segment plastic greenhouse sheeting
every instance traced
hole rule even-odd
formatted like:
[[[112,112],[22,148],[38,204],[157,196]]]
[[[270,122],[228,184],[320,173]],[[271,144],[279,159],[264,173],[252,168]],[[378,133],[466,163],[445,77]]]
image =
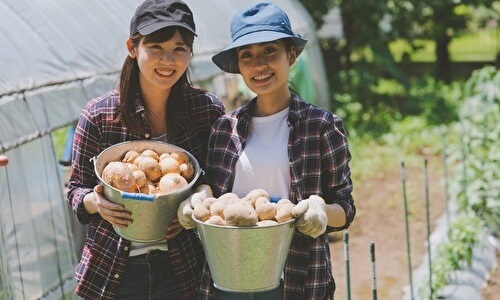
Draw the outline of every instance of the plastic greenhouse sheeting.
[[[115,87],[122,63],[126,56],[125,45],[131,17],[140,0],[0,0],[0,155],[9,156],[9,164],[0,168],[0,264],[0,299],[50,299],[73,298],[74,274],[78,253],[75,248],[74,215],[68,212],[60,167],[51,133],[76,121],[81,109],[87,101]],[[193,10],[198,34],[194,46],[194,56],[190,67],[191,77],[195,82],[208,82],[223,73],[211,62],[211,56],[230,42],[229,23],[235,11],[258,1],[230,0],[185,0]],[[274,1],[288,13],[295,30],[309,40],[303,56],[308,62],[298,63],[294,75],[301,89],[318,104],[324,106],[328,99],[326,80],[321,54],[315,35],[314,25],[304,9],[297,1]]]

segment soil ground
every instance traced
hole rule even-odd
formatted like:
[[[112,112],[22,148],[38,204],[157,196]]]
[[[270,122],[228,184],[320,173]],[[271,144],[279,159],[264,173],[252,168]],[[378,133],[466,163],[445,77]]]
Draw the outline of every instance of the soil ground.
[[[401,174],[400,165],[395,164],[384,169],[375,177],[362,182],[354,182],[354,194],[357,213],[354,221],[348,230],[349,244],[349,282],[351,299],[358,300],[373,299],[372,282],[372,269],[375,265],[376,275],[376,291],[378,299],[402,299],[405,293],[404,289],[409,285],[409,265],[406,235]],[[423,167],[405,167],[406,179],[406,188],[410,243],[410,251],[412,270],[416,269],[421,263],[426,250],[427,230],[427,217],[425,199],[425,181]],[[444,183],[441,161],[439,157],[425,157],[428,159],[429,209],[431,232],[434,230],[435,220],[443,214],[446,208]],[[344,249],[343,232],[330,234],[333,271],[337,287],[334,299],[347,299],[348,285]],[[483,295],[483,300],[493,300],[494,295],[500,295],[500,271],[496,270],[492,275],[490,282],[484,290]],[[373,241],[375,249],[375,264],[371,264],[370,245]],[[497,253],[497,263],[499,257]]]

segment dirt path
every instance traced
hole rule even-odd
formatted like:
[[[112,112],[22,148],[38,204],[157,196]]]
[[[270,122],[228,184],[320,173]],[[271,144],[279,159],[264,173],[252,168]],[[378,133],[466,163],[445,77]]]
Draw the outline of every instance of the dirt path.
[[[404,289],[409,284],[409,273],[402,192],[401,171],[399,163],[386,168],[379,176],[362,183],[355,183],[355,190],[354,195],[357,208],[357,215],[349,230],[350,288],[352,299],[372,299],[372,265],[370,261],[370,243],[374,241],[375,247],[377,290],[378,299],[403,299]],[[422,167],[406,167],[406,185],[410,232],[410,244],[413,270],[419,266],[426,249],[425,243],[427,236],[423,158]],[[444,185],[442,181],[442,165],[439,157],[428,157],[429,183],[429,205],[430,219],[435,220],[445,212],[445,198]],[[345,274],[344,245],[342,238],[342,233],[331,234],[332,241],[331,246],[334,276],[337,284],[336,299],[347,299],[347,282]],[[431,231],[435,224],[431,222]]]

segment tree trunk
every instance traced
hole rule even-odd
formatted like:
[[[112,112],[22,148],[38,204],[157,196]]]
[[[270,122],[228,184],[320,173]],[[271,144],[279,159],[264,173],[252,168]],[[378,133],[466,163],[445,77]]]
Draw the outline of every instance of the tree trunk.
[[[451,80],[451,65],[450,56],[449,52],[448,47],[452,39],[444,32],[439,32],[435,37],[435,41],[436,47],[435,51],[436,57],[436,77],[442,80],[448,84]]]
[[[340,5],[340,10],[342,22],[343,36],[346,43],[342,46],[340,51],[341,53],[341,62],[344,66],[344,69],[350,69],[352,66],[350,59],[352,53],[353,35],[353,27],[355,22],[352,10],[352,4],[349,3],[349,1],[342,1]]]

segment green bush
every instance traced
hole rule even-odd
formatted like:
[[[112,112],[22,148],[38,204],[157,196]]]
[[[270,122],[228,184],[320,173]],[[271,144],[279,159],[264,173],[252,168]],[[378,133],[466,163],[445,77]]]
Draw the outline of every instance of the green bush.
[[[356,135],[367,135],[371,137],[378,137],[392,130],[393,124],[401,121],[408,117],[417,116],[423,119],[427,125],[437,125],[448,124],[458,120],[458,109],[461,105],[462,98],[460,83],[457,82],[447,85],[430,77],[422,78],[414,78],[405,82],[395,79],[385,78],[377,75],[367,68],[362,66],[344,71],[340,71],[332,84],[333,92],[331,109],[344,120],[351,134]]]
[[[485,232],[484,227],[494,234],[500,233],[500,179],[498,175],[500,154],[498,139],[500,135],[500,129],[498,125],[500,121],[500,73],[494,68],[487,67],[480,70],[475,71],[469,80],[465,83],[463,93],[465,99],[459,111],[460,121],[449,131],[457,134],[461,138],[449,147],[447,161],[447,165],[453,167],[450,188],[450,197],[457,200],[459,206],[456,217],[450,225],[446,241],[438,245],[432,265],[432,283],[431,290],[437,292],[450,281],[450,274],[455,270],[459,270],[472,264],[473,251]]]
[[[471,210],[488,221],[488,226],[495,231],[500,231],[500,178],[499,174],[500,150],[498,139],[500,135],[500,86],[500,72],[490,66],[474,72],[465,85],[464,93],[467,97],[460,111],[460,119],[458,131],[461,139],[451,156],[452,161],[460,161],[459,168],[456,173],[461,175],[453,181],[451,191],[459,201],[460,210],[466,212]]]
[[[446,285],[450,280],[449,276],[453,271],[462,269],[464,267],[469,267],[472,265],[473,251],[482,236],[484,222],[477,216],[473,214],[463,215],[456,218],[450,225],[448,233],[448,239],[444,242],[438,245],[437,249],[436,258],[432,264],[432,290],[437,291]]]

